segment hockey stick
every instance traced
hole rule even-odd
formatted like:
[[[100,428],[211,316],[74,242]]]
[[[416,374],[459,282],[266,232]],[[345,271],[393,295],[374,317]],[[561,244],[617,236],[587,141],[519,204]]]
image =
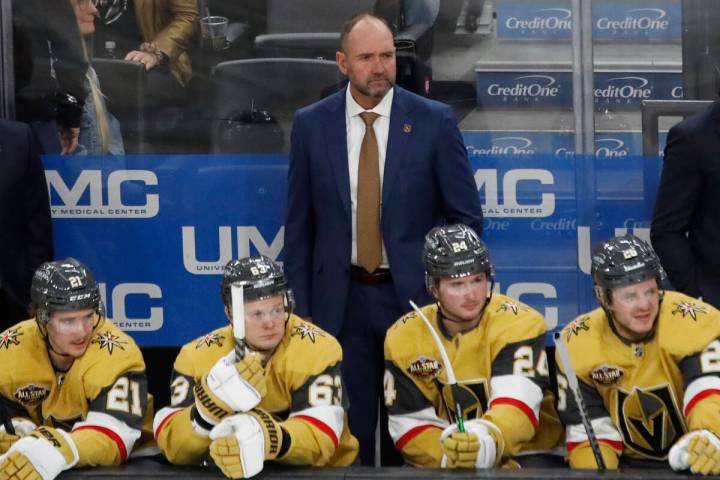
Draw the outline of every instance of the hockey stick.
[[[430,322],[424,314],[412,300],[408,301],[416,313],[419,315],[426,325],[431,333],[439,349],[441,357],[447,373],[448,383],[452,391],[453,387],[457,387],[457,381],[453,368],[446,351],[437,333]],[[455,402],[455,413],[457,418],[459,432],[463,433],[465,432],[462,409],[456,397]]]
[[[235,341],[235,348],[236,360],[238,361],[243,359],[245,355],[245,322],[244,307],[243,286],[234,282],[231,286],[231,294],[233,325],[233,334]]]
[[[596,461],[599,470],[603,472],[606,468],[595,432],[592,426],[589,414],[582,395],[577,377],[571,363],[567,348],[559,331],[554,334],[555,345],[564,368],[569,388],[572,392],[576,402],[583,426],[587,434],[589,443]]]

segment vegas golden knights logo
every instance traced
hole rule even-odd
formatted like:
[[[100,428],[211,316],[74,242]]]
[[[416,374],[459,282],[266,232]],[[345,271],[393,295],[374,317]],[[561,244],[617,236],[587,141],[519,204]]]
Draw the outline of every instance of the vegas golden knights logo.
[[[670,447],[684,434],[685,428],[668,385],[664,384],[655,388],[641,389],[636,388],[629,392],[617,389],[617,421],[626,446],[640,454],[656,460],[666,460]]]
[[[488,407],[488,389],[486,381],[482,378],[471,383],[460,383],[452,387],[446,384],[439,384],[442,394],[442,398],[446,409],[452,422],[456,422],[455,405],[459,403],[465,420],[469,420],[481,417]]]

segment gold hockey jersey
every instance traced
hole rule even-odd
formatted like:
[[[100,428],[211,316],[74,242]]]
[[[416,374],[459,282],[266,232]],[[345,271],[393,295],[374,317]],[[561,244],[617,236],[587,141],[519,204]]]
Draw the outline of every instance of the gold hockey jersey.
[[[86,352],[75,360],[67,372],[56,372],[51,364],[46,342],[33,318],[17,324],[0,334],[0,394],[9,411],[10,417],[30,419],[34,424],[50,426],[68,431],[77,445],[80,458],[77,466],[94,465],[115,465],[125,461],[144,429],[150,439],[152,416],[152,407],[148,397],[145,366],[141,352],[132,339],[107,319],[96,328]]]
[[[541,314],[528,306],[499,294],[494,294],[476,329],[450,337],[444,332],[436,303],[421,308],[441,339],[457,378],[458,387],[452,390],[447,383],[447,372],[438,348],[427,326],[415,312],[407,313],[388,330],[385,342],[386,369],[384,379],[385,404],[388,408],[390,434],[407,463],[423,467],[439,467],[442,457],[440,434],[444,428],[457,421],[453,406],[460,403],[465,420],[480,418],[491,421],[501,432],[505,447],[498,445],[498,463],[522,451],[551,450],[562,437],[562,428],[553,404],[554,398],[547,388],[548,374],[544,339],[546,324]]]
[[[708,304],[677,292],[666,291],[661,303],[654,334],[647,342],[637,343],[626,342],[614,333],[603,310],[599,308],[577,318],[562,330],[562,339],[566,342],[573,367],[580,382],[581,390],[606,462],[611,468],[618,465],[620,456],[659,461],[666,460],[670,448],[686,431],[705,428],[720,434],[720,322],[720,312]],[[566,437],[570,466],[578,468],[595,468],[595,464],[574,398],[567,388],[563,367],[558,357],[559,411],[567,428]]]
[[[346,419],[347,401],[343,397],[341,368],[342,350],[336,339],[316,326],[292,314],[286,325],[285,335],[265,364],[267,392],[258,406],[276,417],[291,439],[289,450],[275,461],[286,464],[322,466],[348,466],[356,459],[358,451],[358,442],[350,433]],[[231,326],[215,330],[185,345],[176,359],[171,384],[171,406],[160,410],[155,419],[155,436],[162,451],[172,463],[181,465],[198,464],[208,456],[210,438],[197,432],[193,424],[197,419],[194,403],[193,388],[218,360],[234,349],[234,340]]]

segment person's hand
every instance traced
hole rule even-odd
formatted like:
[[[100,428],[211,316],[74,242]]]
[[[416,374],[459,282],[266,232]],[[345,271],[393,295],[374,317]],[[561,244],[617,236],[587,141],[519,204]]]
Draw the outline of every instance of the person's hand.
[[[126,55],[125,60],[132,61],[140,62],[145,66],[145,70],[148,71],[154,68],[160,64],[160,57],[152,53],[137,50],[133,50]]]
[[[11,421],[16,434],[10,434],[6,433],[5,425],[0,425],[0,454],[7,452],[14,443],[22,437],[28,435],[37,428],[33,422],[24,418],[13,418]]]
[[[697,473],[705,475],[716,475],[720,474],[720,439],[713,433],[708,430],[695,430],[681,437],[670,450],[668,457],[669,464],[674,470],[678,471],[690,469],[693,473]]]
[[[58,126],[58,130],[60,143],[61,147],[61,155],[68,155],[73,153],[76,149],[78,145],[79,134],[80,128],[71,128]]]
[[[275,460],[282,449],[283,435],[280,424],[268,413],[260,408],[250,412],[229,417],[213,428],[210,434],[212,441],[209,451],[212,458],[225,475],[231,478],[249,478],[262,471],[265,460]]]
[[[0,456],[0,478],[10,480],[52,480],[63,471],[69,469],[76,464],[79,458],[77,449],[69,434],[61,430],[43,426],[35,430],[31,434],[16,441],[5,455]]]
[[[490,433],[485,420],[471,420],[464,423],[465,432],[459,432],[457,424],[452,424],[443,431],[440,438],[443,455],[441,462],[442,468],[490,468],[495,466],[496,461],[497,447],[495,439]]]
[[[236,362],[235,352],[233,351],[218,360],[207,375],[203,376],[200,383],[195,385],[195,403],[199,413],[209,424],[216,425],[226,416],[235,413],[249,411],[258,405],[266,391],[265,371],[261,364],[260,354],[249,353],[241,360]]]

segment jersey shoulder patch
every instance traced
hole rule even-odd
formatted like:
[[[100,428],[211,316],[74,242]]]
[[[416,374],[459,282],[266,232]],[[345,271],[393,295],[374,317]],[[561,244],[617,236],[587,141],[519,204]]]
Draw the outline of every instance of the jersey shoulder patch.
[[[663,298],[659,314],[658,337],[661,349],[673,355],[681,357],[702,351],[710,342],[720,337],[720,312],[712,306],[699,300],[674,291],[667,291]]]
[[[222,357],[234,349],[234,339],[232,333],[232,327],[228,325],[212,331],[193,340],[185,344],[181,349],[174,363],[174,369],[181,374],[196,379],[209,371],[218,359]]]
[[[498,339],[506,343],[513,343],[542,335],[548,329],[544,317],[536,310],[523,303],[500,294],[494,294],[486,309],[482,322],[487,321],[486,331],[491,341]]]

